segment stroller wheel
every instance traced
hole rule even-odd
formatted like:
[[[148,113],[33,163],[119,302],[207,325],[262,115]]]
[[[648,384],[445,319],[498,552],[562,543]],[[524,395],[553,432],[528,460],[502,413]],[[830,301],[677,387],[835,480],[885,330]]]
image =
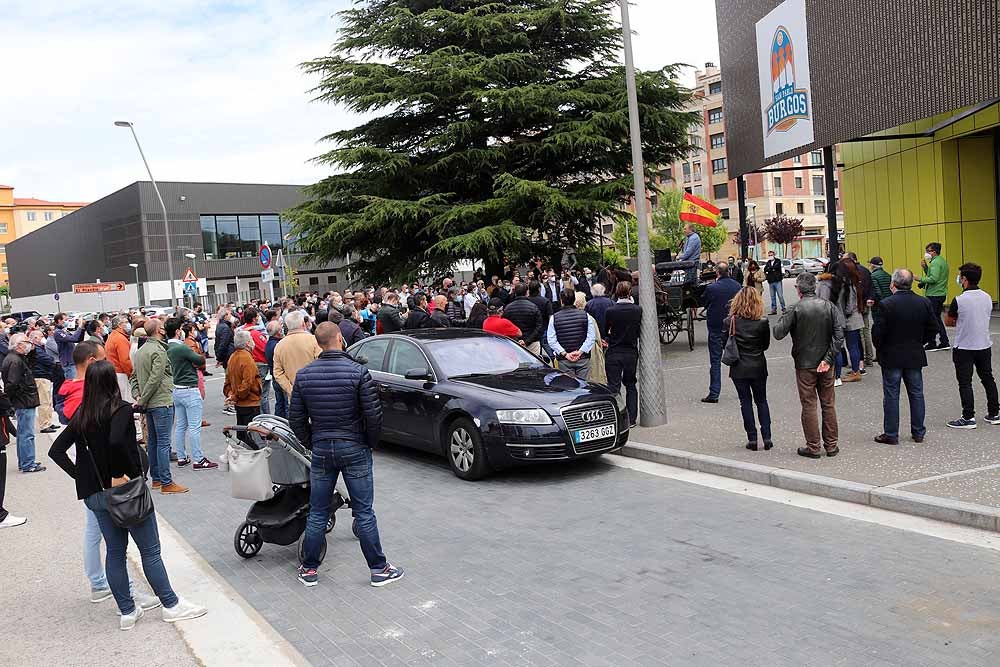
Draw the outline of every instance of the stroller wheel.
[[[336,524],[336,517],[335,513],[331,513],[327,522],[325,532],[328,534],[333,531]]]
[[[298,543],[298,561],[300,565],[304,562],[304,548],[305,534],[304,532]],[[325,537],[321,545],[319,559],[319,564],[321,564],[325,559],[327,551],[327,543]]]
[[[234,539],[234,547],[238,555],[244,558],[250,558],[256,555],[262,547],[263,543],[263,539],[257,527],[247,522],[245,522],[240,525],[235,534]]]

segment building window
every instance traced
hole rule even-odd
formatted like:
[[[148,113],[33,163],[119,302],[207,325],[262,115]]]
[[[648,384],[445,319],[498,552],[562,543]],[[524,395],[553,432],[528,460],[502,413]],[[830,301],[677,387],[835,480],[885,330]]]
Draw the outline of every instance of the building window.
[[[774,194],[779,196],[783,194],[782,187],[782,182],[781,177],[774,177],[773,182]]]
[[[614,228],[614,224],[607,224],[603,225],[603,232],[605,235],[609,235],[613,233]]]
[[[8,271],[8,267],[7,262],[2,262],[2,264],[0,264],[0,272],[5,273],[9,272]]]
[[[6,223],[0,223],[0,234],[7,234],[8,232],[8,224]]]
[[[311,287],[318,286],[319,284],[319,277],[310,277],[309,280],[309,284]]]
[[[811,157],[811,164],[815,166],[821,166],[823,163],[823,157],[821,151],[812,151],[810,155]]]
[[[259,250],[261,243],[259,216],[255,215],[239,215],[238,219],[240,240],[241,256],[248,257],[255,257]]]
[[[719,133],[711,135],[711,147],[714,149],[723,147],[725,144],[725,133]]]
[[[805,208],[804,203],[800,202],[796,204],[797,214],[801,215],[806,213],[805,212]]]
[[[702,185],[698,185],[693,188],[692,194],[693,194],[699,197],[703,197],[704,195],[704,188]]]
[[[682,164],[683,179],[685,183],[691,182],[691,167],[690,163],[686,162]]]
[[[659,175],[661,181],[669,181],[673,180],[672,170],[672,166],[667,166],[661,170]]]
[[[337,284],[338,280],[336,275],[330,275],[327,277],[327,281],[328,285],[333,285]]]
[[[205,259],[220,259],[240,257],[256,257],[262,243],[266,242],[276,254],[280,250],[293,253],[295,238],[292,234],[291,225],[276,214],[256,215],[200,215],[200,222]]]
[[[814,200],[814,214],[826,214],[826,204],[825,200]]]
[[[36,221],[36,212],[32,211],[28,211],[27,213],[26,211],[26,217],[27,221],[32,222]]]
[[[281,228],[280,217],[277,215],[260,215],[260,224],[262,241],[268,244],[274,254],[283,248],[283,238]]]
[[[715,124],[723,122],[723,110],[721,107],[719,108],[709,110],[708,114],[709,124]]]
[[[697,148],[702,149],[704,148],[704,139],[702,135],[698,134],[689,134],[689,144]]]
[[[232,294],[236,293],[237,291],[237,284],[235,283],[227,283],[226,289],[227,293]]]
[[[248,289],[253,292],[259,291],[259,282],[255,281],[251,281],[248,285]]]
[[[51,211],[47,211],[43,213],[43,215],[44,221],[49,222],[53,220],[53,214]]]
[[[813,176],[812,179],[812,190],[813,194],[820,195],[825,194],[825,184],[823,176]]]
[[[711,95],[722,94],[722,82],[720,81],[709,84],[709,94]]]
[[[801,190],[803,187],[803,181],[802,177],[796,177],[794,178],[795,188]]]
[[[228,258],[239,257],[240,251],[239,226],[237,216],[227,215],[223,216],[215,216],[215,220],[217,233],[217,258]]]
[[[207,215],[202,215],[200,218],[200,224],[201,228],[205,259],[214,259],[219,258],[215,222],[215,216]]]
[[[724,173],[726,170],[726,158],[712,159],[712,169],[713,173]]]
[[[779,216],[784,214],[784,212],[783,203],[779,202],[775,204],[775,214]]]
[[[722,208],[720,212],[721,218],[725,220],[729,220],[730,218],[730,209],[728,208]]]
[[[719,200],[728,199],[728,183],[723,183],[714,185],[713,191],[714,199],[718,201]]]
[[[801,165],[802,163],[802,157],[801,155],[797,155],[793,157],[793,164],[797,165]]]
[[[216,286],[213,284],[207,284],[207,293],[210,294],[216,294]]]
[[[700,161],[696,161],[692,163],[693,173],[693,179],[697,181],[702,179],[702,174],[701,165]]]
[[[0,253],[4,253],[6,252],[5,247],[5,245],[0,245]]]

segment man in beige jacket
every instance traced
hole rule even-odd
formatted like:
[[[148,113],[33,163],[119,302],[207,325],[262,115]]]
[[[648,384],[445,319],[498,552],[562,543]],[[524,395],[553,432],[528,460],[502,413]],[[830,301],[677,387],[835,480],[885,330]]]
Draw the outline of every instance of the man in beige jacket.
[[[289,313],[283,319],[288,332],[274,348],[274,379],[288,398],[290,399],[296,375],[300,370],[313,361],[317,359],[322,351],[313,335],[304,329],[304,312],[296,310]]]

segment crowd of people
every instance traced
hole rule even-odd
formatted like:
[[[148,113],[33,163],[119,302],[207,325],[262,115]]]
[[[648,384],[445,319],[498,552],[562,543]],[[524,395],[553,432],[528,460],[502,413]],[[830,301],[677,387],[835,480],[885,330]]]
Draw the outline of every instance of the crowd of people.
[[[875,363],[881,368],[883,396],[883,431],[872,439],[879,444],[899,445],[899,404],[901,384],[906,388],[910,411],[910,436],[915,443],[923,442],[927,432],[925,421],[926,409],[922,369],[927,366],[927,352],[951,350],[962,407],[962,416],[945,424],[952,429],[977,428],[972,380],[974,370],[983,384],[987,401],[985,422],[1000,425],[1000,402],[991,364],[990,321],[994,298],[979,287],[983,268],[971,262],[960,266],[956,280],[962,291],[952,302],[945,318],[941,317],[951,273],[939,243],[928,243],[919,276],[905,267],[888,274],[881,257],[871,257],[866,268],[851,251],[830,265],[819,275],[803,272],[795,279],[799,302],[786,309],[782,294],[771,291],[771,316],[781,306],[782,316],[771,326],[766,318],[762,282],[772,283],[773,266],[781,264],[772,254],[760,273],[752,261],[741,283],[733,278],[728,262],[716,265],[716,279],[704,293],[710,360],[709,392],[702,402],[718,404],[721,388],[721,365],[726,364],[738,395],[749,450],[773,448],[772,423],[767,397],[768,368],[764,354],[773,339],[791,338],[805,446],[797,449],[799,455],[809,458],[837,455],[840,451],[835,389],[846,383],[860,382]],[[954,348],[946,329],[955,327]],[[913,290],[924,289],[923,297]]]

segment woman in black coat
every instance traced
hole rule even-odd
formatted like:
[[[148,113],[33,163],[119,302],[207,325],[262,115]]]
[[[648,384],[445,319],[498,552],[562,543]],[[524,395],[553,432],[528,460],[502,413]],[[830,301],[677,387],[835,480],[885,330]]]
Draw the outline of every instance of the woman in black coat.
[[[762,295],[754,287],[744,287],[733,299],[730,305],[730,316],[725,320],[723,330],[723,346],[727,345],[730,335],[735,335],[740,358],[736,364],[730,367],[730,376],[738,393],[744,425],[747,435],[747,449],[758,451],[758,435],[754,412],[755,403],[760,424],[760,433],[766,451],[772,449],[771,419],[766,395],[767,367],[764,353],[770,346],[770,330],[768,321],[763,319],[764,307]]]

